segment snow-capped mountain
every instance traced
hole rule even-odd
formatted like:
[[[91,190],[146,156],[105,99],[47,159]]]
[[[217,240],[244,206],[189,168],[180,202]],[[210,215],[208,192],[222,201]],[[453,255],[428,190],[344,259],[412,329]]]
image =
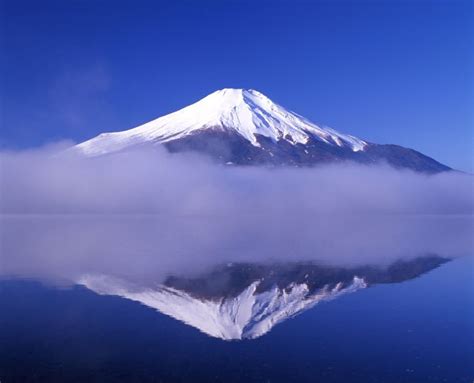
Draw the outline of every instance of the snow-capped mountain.
[[[106,275],[89,274],[81,277],[77,282],[100,295],[115,295],[138,302],[185,323],[211,336],[225,340],[257,338],[269,332],[274,326],[307,310],[322,302],[337,298],[344,294],[354,292],[376,283],[392,283],[413,278],[438,266],[447,261],[441,257],[428,256],[405,261],[399,261],[387,266],[338,267],[304,263],[296,263],[269,265],[247,264],[230,264],[218,267],[205,274],[192,277],[170,277],[159,285],[145,285]]]
[[[144,146],[164,145],[170,152],[195,151],[207,154],[222,163],[241,165],[264,164],[302,166],[326,162],[349,160],[365,163],[385,161],[396,167],[403,167],[426,172],[438,172],[450,169],[419,152],[394,145],[381,145],[370,143],[350,135],[340,133],[328,127],[316,125],[303,117],[280,106],[258,91],[239,89],[221,89],[187,107],[132,129],[119,132],[103,133],[96,137],[75,146],[73,150],[88,156],[98,156]]]
[[[327,144],[347,148],[353,151],[363,150],[367,143],[357,138],[339,133],[327,127],[320,127],[274,103],[262,93],[254,90],[232,89],[223,89],[215,92],[195,103],[180,110],[147,123],[136,128],[121,132],[105,133],[76,146],[87,155],[99,155],[121,150],[130,146],[146,142],[164,143],[181,139],[208,129],[237,133],[255,147],[262,147],[257,137],[261,136],[267,138],[274,142],[282,140],[294,144],[307,144],[310,138],[315,138]]]

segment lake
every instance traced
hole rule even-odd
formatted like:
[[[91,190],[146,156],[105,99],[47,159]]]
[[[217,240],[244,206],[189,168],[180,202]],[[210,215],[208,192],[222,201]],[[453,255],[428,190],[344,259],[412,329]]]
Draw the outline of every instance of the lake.
[[[228,341],[212,337],[140,303],[114,296],[99,295],[81,286],[59,288],[28,280],[4,280],[0,282],[0,379],[2,383],[17,382],[326,382],[398,382],[463,382],[472,383],[474,376],[474,257],[464,257],[444,264],[416,278],[399,283],[375,285],[318,305],[277,325],[269,332],[255,339],[234,340]]]

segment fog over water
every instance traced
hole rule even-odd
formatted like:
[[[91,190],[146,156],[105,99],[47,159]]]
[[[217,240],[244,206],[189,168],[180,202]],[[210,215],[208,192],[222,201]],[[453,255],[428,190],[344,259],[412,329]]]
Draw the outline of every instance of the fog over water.
[[[105,273],[133,279],[158,281],[171,273],[194,273],[225,262],[267,262],[314,261],[337,265],[386,264],[398,259],[430,254],[451,257],[473,254],[474,181],[472,176],[457,172],[427,175],[381,166],[367,166],[345,163],[308,168],[277,168],[220,166],[201,156],[190,154],[169,154],[164,149],[144,150],[94,158],[83,158],[64,151],[65,143],[36,150],[1,153],[0,236],[0,274],[74,281],[83,273]]]

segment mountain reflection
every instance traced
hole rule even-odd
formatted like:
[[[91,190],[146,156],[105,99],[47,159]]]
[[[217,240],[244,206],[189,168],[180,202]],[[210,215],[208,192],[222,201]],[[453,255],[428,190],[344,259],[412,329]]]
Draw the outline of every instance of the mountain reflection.
[[[427,256],[408,261],[399,261],[385,267],[375,266],[367,266],[352,268],[330,267],[304,263],[267,265],[245,264],[230,264],[216,268],[210,273],[192,278],[169,277],[161,286],[148,287],[131,284],[119,279],[100,275],[88,275],[81,278],[79,283],[100,294],[115,295],[139,302],[198,329],[213,337],[229,340],[258,338],[268,332],[277,324],[309,309],[321,302],[334,299],[344,294],[357,291],[375,283],[387,283],[398,282],[413,278],[438,266],[447,261],[441,257]]]

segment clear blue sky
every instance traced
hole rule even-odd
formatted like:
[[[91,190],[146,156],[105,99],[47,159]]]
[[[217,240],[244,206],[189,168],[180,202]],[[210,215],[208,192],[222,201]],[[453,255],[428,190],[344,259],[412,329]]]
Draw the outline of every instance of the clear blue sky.
[[[137,1],[104,0],[88,1],[39,1],[1,0],[1,94],[2,98],[0,146],[4,148],[32,147],[60,139],[84,140],[103,131],[127,129],[187,105],[215,90],[225,87],[253,88],[262,92],[277,102],[315,121],[374,142],[399,144],[419,150],[449,165],[463,170],[474,171],[473,156],[474,13],[472,1],[285,1]]]

